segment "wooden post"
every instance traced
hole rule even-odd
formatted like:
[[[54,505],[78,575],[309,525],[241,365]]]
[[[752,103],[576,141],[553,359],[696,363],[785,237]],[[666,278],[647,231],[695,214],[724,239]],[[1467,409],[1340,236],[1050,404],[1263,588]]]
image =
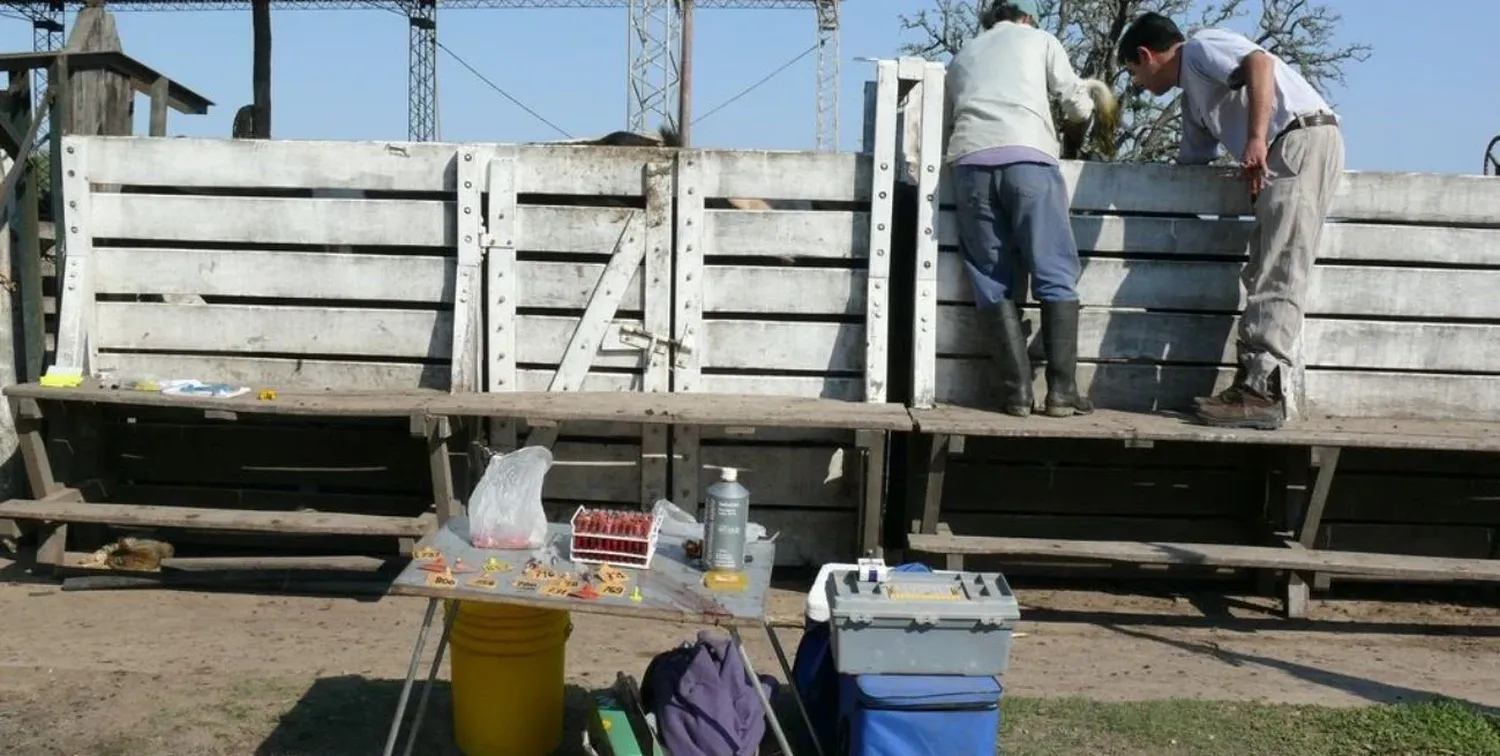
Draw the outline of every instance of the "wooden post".
[[[166,137],[166,126],[168,114],[168,93],[169,81],[164,77],[160,77],[151,85],[150,96],[150,118],[148,135],[154,137]]]
[[[253,127],[254,138],[269,139],[271,135],[271,62],[272,36],[269,0],[255,0],[252,5],[253,45],[253,94],[254,110]]]

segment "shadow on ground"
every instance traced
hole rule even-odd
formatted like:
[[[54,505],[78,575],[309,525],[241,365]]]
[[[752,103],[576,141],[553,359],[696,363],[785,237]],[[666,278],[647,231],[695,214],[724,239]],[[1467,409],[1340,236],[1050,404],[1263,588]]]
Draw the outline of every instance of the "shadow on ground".
[[[351,675],[318,679],[279,720],[275,727],[255,751],[255,756],[365,756],[382,753],[401,690],[402,681]],[[453,736],[451,688],[447,680],[434,681],[427,710],[411,753],[426,756],[461,756]],[[583,736],[589,691],[571,684],[565,688],[564,740],[553,756],[587,756]],[[812,752],[793,700],[784,688],[773,704],[786,727],[795,753]],[[420,682],[413,687],[405,721],[394,751],[399,755],[405,746],[420,697]],[[779,756],[781,752],[768,727],[761,756]]]

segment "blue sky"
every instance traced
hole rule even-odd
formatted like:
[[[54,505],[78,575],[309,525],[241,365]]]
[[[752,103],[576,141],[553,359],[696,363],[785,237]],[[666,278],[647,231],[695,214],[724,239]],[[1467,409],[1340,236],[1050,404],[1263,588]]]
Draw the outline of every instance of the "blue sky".
[[[1348,70],[1348,84],[1331,93],[1344,118],[1350,169],[1478,173],[1485,144],[1500,131],[1500,99],[1493,95],[1493,31],[1500,27],[1500,3],[1493,0],[1440,0],[1415,7],[1409,0],[1335,2],[1343,14],[1342,36],[1374,45],[1374,55]],[[623,9],[441,10],[438,31],[444,44],[522,102],[575,136],[592,136],[625,126],[626,15]],[[406,135],[407,26],[403,18],[377,9],[352,11],[279,11],[274,14],[274,134],[283,138],[404,139]],[[250,101],[250,18],[245,11],[175,12],[116,12],[124,45],[129,53],[216,101],[208,116],[172,115],[172,134],[227,136],[234,109]],[[700,10],[696,20],[695,113],[703,114],[809,48],[816,41],[811,10]],[[733,148],[812,149],[814,137],[814,55],[808,55],[767,83],[694,126],[697,146]],[[525,141],[561,138],[559,134],[498,95],[443,52],[439,57],[441,138],[450,141]],[[840,150],[858,149],[862,84],[872,74],[873,66],[856,58],[894,56],[904,37],[895,16],[903,9],[921,7],[919,0],[847,0],[843,16]],[[27,23],[0,18],[0,46],[15,51],[30,50],[31,34]],[[144,99],[137,107],[144,127]]]

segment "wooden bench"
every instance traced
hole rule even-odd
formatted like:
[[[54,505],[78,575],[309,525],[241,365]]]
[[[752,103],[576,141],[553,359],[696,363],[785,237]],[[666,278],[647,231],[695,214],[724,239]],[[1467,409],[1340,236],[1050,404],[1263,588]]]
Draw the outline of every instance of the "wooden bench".
[[[1190,424],[1182,415],[1192,400],[1226,387],[1233,374],[1235,323],[1244,298],[1239,281],[1251,215],[1244,187],[1221,169],[1067,162],[1062,167],[1072,194],[1073,228],[1083,255],[1079,382],[1100,410],[1093,417],[1019,419],[974,407],[982,399],[989,369],[959,258],[946,179],[940,186],[935,132],[940,126],[943,70],[929,65],[921,82],[921,196],[916,264],[913,414],[921,439],[911,458],[917,477],[912,510],[901,515],[911,549],[938,554],[1004,555],[1008,564],[1035,557],[1081,562],[1239,567],[1288,571],[1288,613],[1306,613],[1306,578],[1315,573],[1402,579],[1496,580],[1496,516],[1483,508],[1473,487],[1495,490],[1495,478],[1447,482],[1449,492],[1468,484],[1467,520],[1452,526],[1423,521],[1437,497],[1433,471],[1492,467],[1500,445],[1500,352],[1494,347],[1500,285],[1500,184],[1481,177],[1349,172],[1337,196],[1314,275],[1289,423],[1278,432],[1226,431]],[[1330,496],[1344,485],[1334,473],[1356,463],[1360,498]],[[1396,476],[1392,491],[1381,491],[1374,476]],[[1024,309],[1036,334],[1035,306]],[[1342,523],[1324,519],[1336,508]],[[1037,369],[1038,397],[1046,390]]]

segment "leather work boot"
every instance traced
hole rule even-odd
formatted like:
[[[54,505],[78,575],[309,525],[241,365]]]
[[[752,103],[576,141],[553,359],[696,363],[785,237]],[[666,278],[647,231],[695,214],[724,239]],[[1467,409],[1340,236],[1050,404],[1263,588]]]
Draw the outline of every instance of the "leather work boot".
[[[1243,342],[1236,341],[1236,371],[1229,387],[1218,394],[1206,397],[1197,397],[1193,398],[1194,412],[1206,405],[1219,405],[1241,401],[1238,397],[1238,387],[1242,386],[1247,374],[1247,365],[1248,351]]]
[[[1284,403],[1281,398],[1266,395],[1244,386],[1235,386],[1198,405],[1195,411],[1195,417],[1201,424],[1225,428],[1245,428],[1265,430],[1276,430],[1284,423]]]
[[[1078,392],[1076,378],[1079,316],[1080,302],[1074,301],[1041,302],[1041,327],[1043,347],[1047,357],[1045,375],[1048,388],[1043,412],[1050,417],[1066,417],[1093,413],[1093,404]]]
[[[987,330],[985,342],[989,352],[990,360],[996,370],[999,405],[1004,413],[1025,418],[1032,411],[1033,399],[1030,362],[1026,350],[1026,338],[1018,307],[1013,301],[1005,300],[996,307],[981,311],[981,323]]]

